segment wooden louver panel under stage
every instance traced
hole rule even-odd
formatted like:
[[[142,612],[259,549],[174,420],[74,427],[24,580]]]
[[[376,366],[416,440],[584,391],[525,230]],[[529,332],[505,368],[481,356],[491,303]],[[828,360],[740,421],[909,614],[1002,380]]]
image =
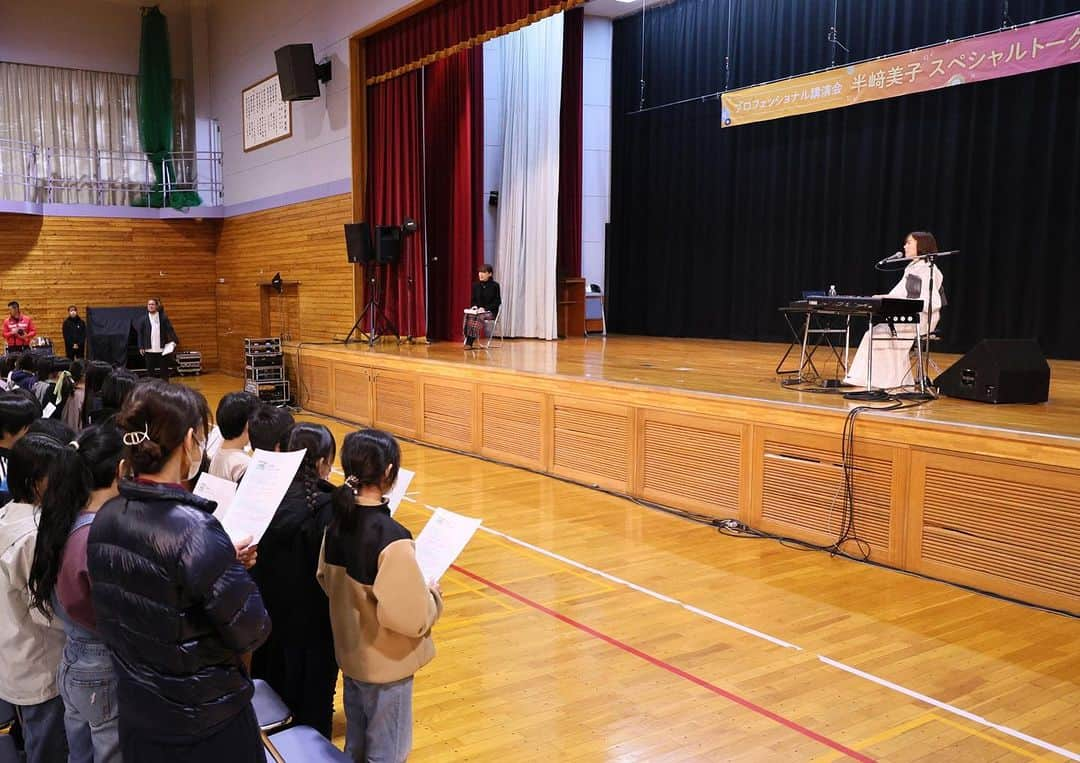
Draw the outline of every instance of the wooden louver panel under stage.
[[[692,425],[686,418],[671,419],[655,417],[646,411],[643,426],[642,459],[642,494],[646,499],[723,517],[738,517],[741,486],[740,481],[741,435],[723,429]]]
[[[358,424],[370,424],[371,418],[369,394],[370,390],[369,372],[366,368],[339,365],[334,367],[334,403],[333,410],[335,416]]]
[[[830,542],[840,535],[846,506],[841,452],[769,439],[764,443],[761,512],[764,527],[773,532],[789,532],[794,537],[815,542]],[[892,467],[892,460],[859,454],[855,460],[854,481],[854,513],[856,536],[870,544],[873,558],[883,562],[889,561]],[[857,550],[849,544],[845,549],[853,553]]]
[[[1008,477],[1031,477],[1030,482],[1000,477],[958,472],[928,464],[925,473],[921,559],[1027,586],[1052,590],[1073,597],[1080,597],[1080,538],[1070,531],[1080,513],[1080,489],[1065,489],[1049,485],[1039,470],[1013,468]]]
[[[542,399],[538,397],[507,396],[493,391],[483,391],[482,450],[496,457],[503,457],[513,463],[519,463],[536,468],[543,469],[542,426]]]
[[[305,356],[298,366],[299,388],[299,398],[301,406],[309,410],[320,413],[332,414],[331,387],[331,367],[327,361],[310,359]]]
[[[375,426],[409,436],[416,436],[416,382],[411,378],[402,377],[379,371],[375,377]]]
[[[629,418],[626,411],[600,410],[587,404],[576,404],[557,402],[554,407],[554,471],[576,479],[580,479],[625,492],[628,487]]]
[[[423,438],[429,438],[467,450],[472,448],[473,398],[473,389],[469,387],[445,386],[425,381],[423,400]]]

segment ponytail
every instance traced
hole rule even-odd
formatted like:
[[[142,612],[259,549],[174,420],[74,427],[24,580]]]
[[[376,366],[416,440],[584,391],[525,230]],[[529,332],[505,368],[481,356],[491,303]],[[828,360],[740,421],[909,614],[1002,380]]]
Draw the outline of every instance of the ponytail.
[[[331,523],[336,528],[346,532],[354,532],[357,522],[357,511],[355,501],[357,492],[350,484],[346,483],[334,490],[331,497],[333,514]]]
[[[58,444],[52,454],[46,475],[47,484],[40,501],[41,509],[34,556],[29,577],[30,603],[46,616],[51,616],[52,601],[63,559],[63,551],[72,528],[80,512],[84,510],[93,490],[108,488],[116,479],[117,470],[123,451],[122,435],[113,425],[86,429],[77,440],[67,445]]]
[[[91,490],[91,479],[89,470],[73,445],[60,446],[53,455],[47,471],[47,485],[40,502],[41,509],[34,555],[28,582],[31,605],[50,618],[52,613],[52,599],[60,569],[63,550],[72,526],[79,512],[86,506]]]

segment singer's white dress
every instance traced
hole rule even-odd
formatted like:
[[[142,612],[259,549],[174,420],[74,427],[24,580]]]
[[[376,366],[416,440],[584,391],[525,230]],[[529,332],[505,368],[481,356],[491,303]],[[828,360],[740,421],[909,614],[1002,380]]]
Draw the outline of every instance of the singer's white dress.
[[[910,355],[916,334],[916,326],[912,324],[896,324],[894,330],[887,324],[879,324],[873,327],[873,375],[869,385],[874,388],[889,389],[914,384],[913,364]],[[922,300],[924,308],[919,320],[918,329],[923,336],[934,331],[939,321],[941,308],[946,304],[943,288],[943,277],[940,269],[933,265],[934,299],[929,300],[931,265],[925,260],[915,260],[906,267],[900,280],[886,296]],[[843,382],[860,387],[866,387],[870,370],[870,331],[863,336]],[[928,322],[926,307],[929,301],[931,308]]]

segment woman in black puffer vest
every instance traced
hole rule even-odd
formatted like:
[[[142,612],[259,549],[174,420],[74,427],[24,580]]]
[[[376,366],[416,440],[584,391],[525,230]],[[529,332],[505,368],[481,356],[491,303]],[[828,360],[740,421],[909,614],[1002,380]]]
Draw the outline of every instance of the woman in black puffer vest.
[[[235,547],[211,513],[214,504],[186,492],[180,484],[199,469],[208,429],[210,411],[202,395],[184,386],[154,381],[136,386],[117,418],[117,424],[125,433],[125,459],[134,476],[121,482],[118,495],[100,510],[90,532],[87,555],[100,636],[111,650],[118,675],[119,730],[123,758],[132,761],[228,761],[234,763],[266,760],[251,702],[253,686],[241,658],[267,639],[271,623],[255,584],[238,560]]]

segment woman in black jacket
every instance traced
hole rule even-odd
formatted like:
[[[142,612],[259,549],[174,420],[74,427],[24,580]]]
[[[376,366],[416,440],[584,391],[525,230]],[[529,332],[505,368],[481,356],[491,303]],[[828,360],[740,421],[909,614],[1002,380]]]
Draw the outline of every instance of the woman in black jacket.
[[[478,281],[473,284],[472,291],[472,306],[471,311],[466,313],[464,329],[465,337],[465,346],[471,348],[483,329],[485,322],[495,320],[501,307],[501,292],[499,284],[493,279],[493,269],[491,265],[485,264],[478,270]]]
[[[92,526],[86,553],[99,635],[111,650],[118,679],[119,731],[123,758],[132,761],[228,761],[232,763],[266,761],[251,703],[253,687],[241,658],[265,641],[271,624],[256,586],[237,558],[235,547],[211,513],[214,504],[186,492],[180,484],[200,467],[208,430],[209,409],[202,395],[187,387],[156,380],[136,387],[115,421],[124,433],[125,460],[134,477],[121,482],[118,496],[102,506]]]
[[[321,424],[299,423],[281,441],[281,451],[306,451],[303,461],[259,546],[259,563],[251,570],[275,625],[273,634],[254,656],[253,672],[271,685],[291,710],[296,723],[313,727],[329,739],[332,734],[333,703],[338,673],[327,597],[315,578],[323,536],[332,516],[331,498],[334,487],[327,481],[336,453],[336,442],[330,430]]]

